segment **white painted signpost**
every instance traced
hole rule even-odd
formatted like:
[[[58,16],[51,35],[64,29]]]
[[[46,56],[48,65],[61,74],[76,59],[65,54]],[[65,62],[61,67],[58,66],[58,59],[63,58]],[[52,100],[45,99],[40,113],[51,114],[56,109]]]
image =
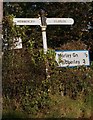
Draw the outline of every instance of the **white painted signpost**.
[[[43,44],[44,54],[48,53],[47,52],[47,42],[46,31],[47,25],[72,25],[74,24],[74,20],[71,18],[47,18],[45,17],[45,13],[42,9],[41,12],[41,13],[39,18],[14,18],[13,21],[16,25],[40,25],[42,32]],[[89,56],[89,52],[86,50],[83,50],[79,51],[56,51],[56,60],[58,63],[59,67],[65,67],[69,66],[70,67],[77,66],[81,66],[85,65],[88,66],[90,65]],[[48,72],[48,68],[46,64],[46,73]]]
[[[72,51],[56,51],[56,60],[58,64],[59,67],[66,67],[69,66],[67,67],[81,66],[89,66],[90,65],[89,56],[89,52],[86,50],[76,50]]]
[[[16,25],[40,25],[41,27],[42,32],[43,44],[44,54],[46,54],[47,50],[47,44],[46,29],[47,25],[73,25],[74,24],[74,20],[71,18],[47,18],[45,17],[45,13],[42,9],[40,15],[41,13],[41,17],[37,18],[14,18],[13,21]]]
[[[41,21],[40,18],[13,18],[13,22],[17,25],[41,25]]]
[[[46,18],[46,21],[47,25],[73,25],[74,24],[74,20],[71,18]]]
[[[75,21],[71,18],[46,18],[46,24],[49,25],[72,25],[74,22]],[[41,25],[41,19],[39,18],[14,18],[13,21],[16,25]]]
[[[47,42],[46,31],[47,25],[72,25],[74,24],[74,20],[71,18],[47,18],[45,17],[45,13],[42,9],[40,15],[40,17],[38,18],[14,18],[13,21],[16,25],[40,25],[42,32],[43,44],[44,54],[48,53],[47,52]],[[56,51],[56,60],[58,63],[59,67],[65,67],[70,66],[68,67],[79,66],[85,65],[89,66],[90,65],[89,60],[89,55],[88,51],[84,50],[85,51],[81,50],[83,51]],[[48,63],[46,60],[46,68],[47,78],[48,76]]]

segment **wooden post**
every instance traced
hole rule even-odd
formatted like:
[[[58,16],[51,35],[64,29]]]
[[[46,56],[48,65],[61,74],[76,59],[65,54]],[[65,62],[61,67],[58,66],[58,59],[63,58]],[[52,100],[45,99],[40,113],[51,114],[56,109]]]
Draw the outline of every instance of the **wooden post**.
[[[43,10],[40,11],[41,21],[41,26],[42,34],[43,44],[44,54],[47,54],[47,49],[48,51],[47,47],[47,43],[46,30],[47,26],[46,22],[45,11]],[[47,59],[45,60],[46,72],[46,79],[50,78],[49,71],[48,72],[49,66],[49,64]]]

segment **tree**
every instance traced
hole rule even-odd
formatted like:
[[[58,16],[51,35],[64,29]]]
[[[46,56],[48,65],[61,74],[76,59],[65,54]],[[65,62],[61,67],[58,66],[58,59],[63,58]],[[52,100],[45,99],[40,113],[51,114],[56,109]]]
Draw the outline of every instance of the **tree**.
[[[60,46],[68,41],[76,40],[80,40],[79,39],[83,41],[87,44],[90,39],[92,39],[91,36],[92,32],[91,34],[89,30],[88,31],[88,26],[91,21],[92,17],[92,3],[85,3],[81,2],[83,3],[5,3],[4,6],[4,15],[6,16],[10,15],[14,15],[15,17],[19,17],[19,18],[23,17],[25,18],[29,17],[31,18],[36,17],[37,19],[40,9],[43,8],[47,13],[47,17],[69,17],[73,18],[75,22],[74,25],[70,26],[47,26],[47,30],[48,46],[53,48],[60,47]],[[28,35],[30,39],[31,38],[35,40],[36,47],[37,46],[42,46],[42,42],[40,28],[39,26],[33,26],[35,27],[29,26],[25,26],[25,32],[24,32],[27,37]],[[26,9],[27,8],[29,9]]]

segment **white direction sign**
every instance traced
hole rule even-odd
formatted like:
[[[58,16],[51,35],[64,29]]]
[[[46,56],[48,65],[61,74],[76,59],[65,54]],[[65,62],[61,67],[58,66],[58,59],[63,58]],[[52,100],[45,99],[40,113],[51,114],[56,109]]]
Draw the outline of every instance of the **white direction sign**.
[[[74,20],[71,18],[47,18],[46,21],[47,25],[73,25],[74,24]]]
[[[81,66],[86,65],[84,66],[89,66],[90,65],[89,56],[89,52],[86,50],[77,50],[73,51],[56,51],[56,60],[58,64],[58,67],[68,67]]]
[[[41,21],[40,18],[13,18],[13,22],[17,25],[41,25]]]
[[[19,37],[15,38],[13,38],[13,47],[12,45],[11,49],[21,49],[22,47],[22,39]]]
[[[74,20],[71,18],[46,18],[46,24],[49,25],[73,25],[74,24]],[[39,18],[13,18],[13,22],[17,25],[41,25],[41,19]]]

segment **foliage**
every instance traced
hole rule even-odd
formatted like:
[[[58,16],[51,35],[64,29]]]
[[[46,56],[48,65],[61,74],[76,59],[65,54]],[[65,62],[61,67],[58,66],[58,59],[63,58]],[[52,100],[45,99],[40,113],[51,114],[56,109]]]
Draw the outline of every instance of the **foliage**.
[[[90,67],[86,67],[82,66],[83,67],[69,68],[58,68],[54,65],[51,64],[50,68],[51,68],[50,74],[50,78],[49,79],[45,79],[45,71],[44,62],[42,66],[42,60],[43,62],[44,58],[42,58],[37,62],[36,60],[36,66],[33,62],[33,60],[31,60],[32,54],[30,54],[29,50],[24,50],[22,54],[22,50],[21,50],[18,55],[18,51],[16,51],[13,59],[11,59],[10,58],[10,62],[6,61],[9,63],[11,63],[11,60],[13,60],[13,64],[5,64],[7,65],[7,68],[4,64],[3,71],[3,90],[4,101],[6,98],[6,103],[5,100],[3,104],[4,106],[4,111],[6,108],[9,109],[9,107],[15,111],[18,110],[22,110],[24,113],[29,114],[29,118],[30,116],[34,117],[39,115],[37,114],[41,111],[43,115],[44,114],[50,109],[53,104],[52,100],[51,95],[54,96],[58,94],[58,96],[62,97],[63,96],[68,96],[73,100],[79,100],[83,99],[84,102],[85,100],[87,105],[88,104],[90,106],[91,99],[88,103],[86,95],[87,97],[91,92],[93,85],[93,79],[92,81],[93,76],[93,72],[92,65],[90,69]],[[32,56],[35,57],[35,60],[39,58],[38,55],[36,56]],[[5,62],[7,57],[5,54],[4,58]],[[9,57],[9,52],[11,51],[8,51],[8,55]],[[41,56],[44,56],[42,52]],[[27,60],[26,57],[28,56],[29,56]],[[50,114],[52,115],[51,111]],[[78,72],[78,77],[77,75]],[[10,102],[7,101],[9,100]]]
[[[84,66],[71,68],[58,68],[55,59],[55,53],[54,49],[73,50],[87,49],[90,45],[90,41],[92,41],[92,34],[87,27],[92,18],[92,3],[45,3],[4,3],[4,9],[3,30],[4,40],[6,40],[9,46],[4,52],[3,57],[3,66],[2,70],[3,74],[2,79],[3,77],[3,107],[5,114],[9,109],[14,112],[19,111],[25,113],[29,117],[40,117],[40,112],[42,117],[71,117],[70,113],[63,105],[63,101],[62,103],[61,98],[66,101],[68,107],[69,101],[72,105],[74,100],[76,105],[78,99],[79,101],[79,108],[77,105],[77,110],[78,108],[83,109],[78,112],[80,113],[88,108],[89,114],[90,116],[90,103],[91,101],[89,97],[92,93],[93,81],[93,64],[91,61],[91,66],[89,67]],[[71,17],[75,20],[75,24],[72,26],[47,26],[47,32],[48,44],[49,48],[47,54],[43,54],[42,45],[41,32],[39,26],[15,26],[12,21],[14,17],[38,17],[39,10],[43,7],[47,12],[47,17]],[[13,42],[13,37],[21,37],[23,44],[23,48],[19,50],[12,50],[10,49]],[[48,64],[50,78],[46,79],[46,61]],[[80,117],[83,115],[77,114],[76,116],[72,115],[72,117]],[[70,106],[69,110],[70,112],[70,108],[76,110]],[[93,44],[93,42],[91,42],[91,47]],[[68,113],[68,115],[65,114]],[[67,102],[68,99],[68,104]]]
[[[91,3],[83,3],[85,2],[79,3],[59,3],[61,2],[55,3],[48,2],[46,3],[34,3],[30,2],[32,3],[4,3],[4,14],[5,18],[7,16],[13,15],[14,17],[23,18],[27,18],[25,17],[32,18],[36,17],[37,18],[40,11],[40,9],[44,9],[47,13],[47,17],[60,17],[58,18],[65,17],[63,18],[69,17],[73,18],[75,22],[74,25],[70,26],[47,26],[47,32],[48,46],[54,48],[52,49],[56,49],[56,47],[60,47],[63,44],[73,40],[78,41],[76,40],[81,40],[88,44],[88,47],[93,44],[92,39],[92,34],[93,34],[91,30],[92,30],[92,21],[93,11],[92,13],[93,7],[92,9],[93,2]],[[25,43],[31,38],[33,38],[29,41],[35,41],[35,47],[39,48],[42,47],[42,43],[41,36],[40,27],[38,26],[21,26],[22,31],[24,34],[25,35],[21,35],[23,40],[26,40]],[[20,27],[18,27],[17,32],[19,31]],[[4,29],[8,27],[6,26],[4,26]],[[10,28],[8,32],[11,31]],[[22,34],[21,32],[18,33]],[[26,9],[27,8],[29,9]],[[50,32],[51,31],[53,32]],[[25,38],[26,37],[28,38]]]

